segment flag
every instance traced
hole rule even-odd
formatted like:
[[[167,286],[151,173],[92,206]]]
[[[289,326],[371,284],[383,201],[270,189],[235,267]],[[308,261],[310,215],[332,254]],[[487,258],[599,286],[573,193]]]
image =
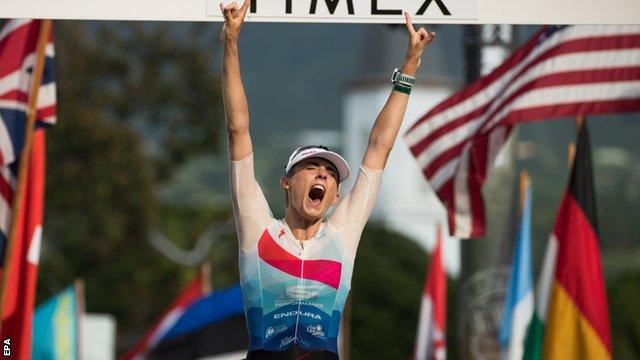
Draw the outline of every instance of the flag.
[[[195,301],[203,297],[205,292],[205,284],[208,279],[201,271],[197,277],[193,280],[173,302],[156,321],[152,327],[136,345],[124,355],[119,360],[144,359],[149,351],[154,348],[159,341],[176,323],[188,307]]]
[[[41,21],[37,20],[21,19],[19,20],[9,20],[0,31],[0,119],[0,165],[6,166],[16,162],[22,148],[24,138],[29,88],[35,63],[37,42],[40,30]],[[56,87],[54,79],[54,51],[53,38],[51,35],[45,49],[45,65],[37,101],[37,118],[40,122],[53,125],[56,120]],[[12,178],[3,174],[4,182],[10,181],[5,186],[11,183]]]
[[[531,237],[531,187],[525,175],[521,181],[526,182],[521,216],[515,245],[513,253],[510,277],[499,336],[503,359],[516,360],[522,359],[524,348],[524,342],[527,328],[534,310],[534,298],[532,284]]]
[[[588,130],[585,122],[579,133],[576,153],[568,189],[563,196],[553,233],[552,239],[557,245],[556,263],[548,308],[544,338],[543,359],[610,359],[612,355],[607,301],[600,257],[595,197]]]
[[[34,316],[32,355],[32,360],[73,360],[78,359],[79,307],[77,299],[77,289],[74,284],[46,301],[36,308]]]
[[[42,228],[44,194],[45,156],[45,134],[41,124],[54,124],[56,107],[55,84],[53,74],[53,40],[51,35],[45,47],[45,61],[43,74],[36,105],[36,117],[39,125],[33,134],[31,157],[26,163],[27,171],[21,201],[21,212],[17,214],[15,239],[11,253],[7,253],[7,242],[13,215],[14,193],[16,187],[19,156],[23,146],[27,115],[28,91],[35,63],[38,38],[42,21],[22,19],[8,21],[0,32],[0,268],[7,283],[2,285],[4,289],[4,302],[1,310],[2,322],[1,335],[3,339],[10,339],[12,356],[18,359],[30,359],[33,314]],[[6,268],[5,260],[10,258],[9,268]]]
[[[236,285],[216,291],[193,302],[184,312],[171,328],[159,340],[157,344],[148,354],[147,359],[152,360],[172,360],[202,358],[214,356],[223,357],[223,354],[230,355],[224,358],[232,358],[236,359],[245,357],[249,338],[244,310],[240,285]]]
[[[419,315],[419,320],[414,351],[414,360],[432,360],[430,359],[442,360],[446,359],[446,277],[442,262],[442,234],[438,226],[437,235],[437,243],[430,262],[421,300],[421,305]]]
[[[547,314],[548,305],[555,268],[558,245],[557,241],[553,232],[547,243],[542,266],[538,279],[536,294],[535,311],[528,326],[525,344],[525,349],[523,357],[524,360],[542,360],[542,353],[544,337],[544,330]]]
[[[555,26],[543,28],[494,71],[440,103],[411,126],[405,136],[411,151],[431,186],[447,209],[450,234],[462,238],[480,237],[485,234],[485,217],[481,188],[493,163],[515,124],[522,122],[578,115],[610,113],[640,110],[640,25],[623,26]]]

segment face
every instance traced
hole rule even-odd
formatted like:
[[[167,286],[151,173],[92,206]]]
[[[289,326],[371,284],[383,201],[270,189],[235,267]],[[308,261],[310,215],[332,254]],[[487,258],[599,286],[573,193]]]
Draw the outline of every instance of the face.
[[[295,165],[288,176],[281,179],[281,185],[288,195],[289,202],[288,206],[290,207],[306,220],[313,221],[321,219],[329,207],[337,202],[339,194],[338,189],[339,180],[338,173],[332,163],[324,159],[318,158],[310,158],[302,161]]]

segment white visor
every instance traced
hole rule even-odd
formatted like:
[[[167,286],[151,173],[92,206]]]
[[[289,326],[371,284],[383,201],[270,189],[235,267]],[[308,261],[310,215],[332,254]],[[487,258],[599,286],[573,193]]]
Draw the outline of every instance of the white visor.
[[[285,176],[290,172],[294,165],[305,159],[312,158],[322,158],[332,163],[338,172],[339,178],[339,182],[343,182],[349,177],[350,171],[349,167],[346,161],[343,157],[323,146],[315,145],[310,146],[305,146],[297,148],[291,155],[285,167]]]

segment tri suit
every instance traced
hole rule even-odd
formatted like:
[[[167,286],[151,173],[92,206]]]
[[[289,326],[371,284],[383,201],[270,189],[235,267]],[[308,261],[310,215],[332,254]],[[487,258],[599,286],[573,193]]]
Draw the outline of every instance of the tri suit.
[[[337,359],[338,351],[337,342],[341,316],[350,288],[355,256],[361,233],[374,205],[380,185],[382,170],[370,170],[361,165],[353,189],[338,202],[330,216],[323,220],[317,233],[313,238],[302,241],[296,239],[285,221],[274,218],[254,175],[253,154],[241,160],[230,162],[230,179],[234,215],[239,242],[239,262],[242,292],[250,340],[248,355],[266,352],[286,352],[295,347],[312,352],[331,352]]]

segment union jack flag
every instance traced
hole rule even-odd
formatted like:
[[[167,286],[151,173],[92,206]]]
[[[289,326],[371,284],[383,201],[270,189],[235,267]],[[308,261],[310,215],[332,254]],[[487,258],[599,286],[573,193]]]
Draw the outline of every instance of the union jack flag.
[[[8,21],[0,31],[0,209],[0,263],[4,258],[4,245],[8,236],[11,219],[11,210],[16,182],[18,159],[23,143],[27,112],[28,93],[35,61],[37,44],[41,22],[37,20],[25,19],[15,19]],[[52,36],[45,47],[45,65],[37,102],[37,119],[39,125],[46,124],[54,125],[56,121],[56,87],[54,79],[54,46]]]
[[[406,134],[406,141],[433,189],[447,209],[450,233],[463,239],[481,236],[485,233],[484,205],[481,193],[481,188],[496,157],[509,135],[513,126],[520,122],[533,121],[569,116],[636,111],[640,110],[640,25],[622,26],[556,26],[543,28],[494,71],[437,105],[414,124]]]
[[[0,272],[9,274],[0,278],[8,282],[2,285],[5,293],[1,311],[2,338],[12,338],[12,355],[19,359],[30,359],[33,310],[42,231],[44,192],[45,152],[45,135],[42,125],[56,123],[56,96],[53,69],[54,49],[51,36],[45,47],[45,62],[42,80],[39,88],[36,109],[37,126],[34,132],[31,156],[26,165],[28,170],[24,182],[24,189],[21,199],[21,211],[17,214],[13,214],[14,194],[17,184],[18,159],[23,148],[31,79],[35,69],[36,52],[42,21],[25,19],[8,21],[0,32]],[[6,253],[11,221],[14,215],[17,217],[15,238],[10,253]],[[10,264],[4,263],[5,258],[11,258]]]

